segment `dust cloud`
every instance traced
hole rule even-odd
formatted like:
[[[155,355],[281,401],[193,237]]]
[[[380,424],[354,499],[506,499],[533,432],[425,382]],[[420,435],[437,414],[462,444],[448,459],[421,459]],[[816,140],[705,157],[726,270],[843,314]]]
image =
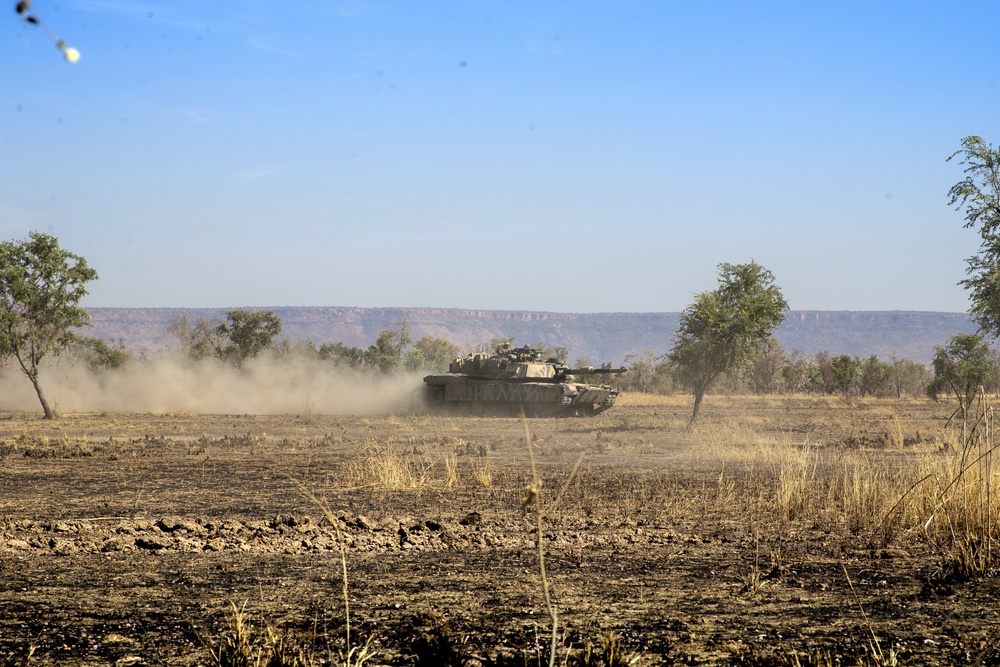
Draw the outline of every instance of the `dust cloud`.
[[[301,360],[250,360],[243,372],[213,359],[196,363],[165,357],[133,361],[120,369],[93,372],[84,364],[65,359],[57,359],[41,367],[40,382],[49,404],[59,412],[136,412],[153,413],[186,412],[196,414],[287,414],[364,415],[397,414],[412,411],[418,404],[416,399],[423,384],[421,374],[378,375],[334,368],[329,365]],[[18,367],[7,364],[0,371],[0,409],[37,411],[40,405],[34,389]]]

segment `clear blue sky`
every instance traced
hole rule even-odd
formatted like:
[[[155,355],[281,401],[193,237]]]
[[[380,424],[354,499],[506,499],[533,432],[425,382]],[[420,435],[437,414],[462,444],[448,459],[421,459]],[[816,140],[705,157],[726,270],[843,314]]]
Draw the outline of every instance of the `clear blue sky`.
[[[680,311],[698,291],[715,288],[717,264],[756,260],[774,273],[792,309],[966,311],[968,295],[957,285],[978,238],[947,203],[947,190],[962,177],[960,165],[944,161],[970,133],[1000,145],[1000,2],[669,2],[341,1],[35,0],[34,10],[83,57],[75,66],[64,61],[43,30],[21,23],[9,0],[0,21],[0,239],[23,239],[31,230],[48,231],[100,271],[85,306],[391,306],[545,310],[561,312]]]

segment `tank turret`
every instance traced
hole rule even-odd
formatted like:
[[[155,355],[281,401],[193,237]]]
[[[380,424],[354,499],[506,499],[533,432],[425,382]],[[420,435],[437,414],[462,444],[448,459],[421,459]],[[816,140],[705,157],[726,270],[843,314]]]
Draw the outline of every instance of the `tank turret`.
[[[463,414],[519,414],[522,409],[528,416],[593,416],[613,406],[619,393],[618,387],[608,384],[588,384],[578,380],[578,376],[610,375],[625,372],[627,368],[571,368],[555,359],[543,360],[540,350],[529,346],[513,348],[508,344],[502,344],[492,353],[477,352],[451,361],[448,374],[425,376],[426,399],[433,407]]]

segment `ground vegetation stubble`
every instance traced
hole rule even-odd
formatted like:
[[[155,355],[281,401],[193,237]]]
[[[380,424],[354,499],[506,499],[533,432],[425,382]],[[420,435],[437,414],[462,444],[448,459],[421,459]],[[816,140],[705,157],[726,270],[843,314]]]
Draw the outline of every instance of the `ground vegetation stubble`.
[[[346,543],[354,637],[372,638],[378,664],[412,664],[430,632],[461,658],[498,659],[498,655],[546,655],[548,619],[539,583],[533,515],[522,505],[531,476],[519,420],[496,418],[70,414],[53,424],[26,412],[0,415],[0,658],[36,648],[29,663],[197,664],[207,661],[207,641],[223,632],[231,604],[294,641],[333,652],[344,638],[336,530],[301,489],[306,486],[332,510]],[[687,430],[687,398],[634,396],[595,419],[531,419],[529,426],[547,496],[544,520],[548,576],[566,642],[580,644],[610,629],[650,664],[785,664],[791,653],[825,655],[842,664],[871,663],[871,634],[910,664],[961,664],[998,659],[999,586],[992,576],[966,582],[946,570],[943,547],[920,528],[937,503],[933,484],[922,484],[893,509],[915,481],[956,455],[948,407],[928,400],[857,400],[799,397],[717,397],[709,400],[701,426]]]

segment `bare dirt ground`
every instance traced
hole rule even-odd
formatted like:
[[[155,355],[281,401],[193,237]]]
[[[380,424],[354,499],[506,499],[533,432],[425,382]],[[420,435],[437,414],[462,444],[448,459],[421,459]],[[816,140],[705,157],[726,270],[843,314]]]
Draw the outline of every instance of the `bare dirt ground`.
[[[303,648],[316,665],[336,661],[346,644],[340,543],[345,546],[353,646],[370,640],[371,664],[537,664],[547,653],[550,624],[540,581],[534,504],[523,504],[532,479],[522,420],[503,418],[70,414],[52,423],[27,413],[0,413],[0,664],[211,665],[209,652],[232,628],[232,605],[244,611],[249,624]],[[905,472],[949,453],[948,405],[920,400],[847,402],[842,399],[709,397],[700,426],[688,431],[689,398],[632,399],[594,419],[534,419],[527,422],[542,482],[543,547],[562,646],[581,646],[613,630],[640,664],[879,664],[879,652],[910,665],[1000,664],[1000,585],[992,575],[965,581],[947,574],[941,551],[912,522],[887,531],[894,504],[911,487]],[[849,482],[867,474],[873,488]]]

